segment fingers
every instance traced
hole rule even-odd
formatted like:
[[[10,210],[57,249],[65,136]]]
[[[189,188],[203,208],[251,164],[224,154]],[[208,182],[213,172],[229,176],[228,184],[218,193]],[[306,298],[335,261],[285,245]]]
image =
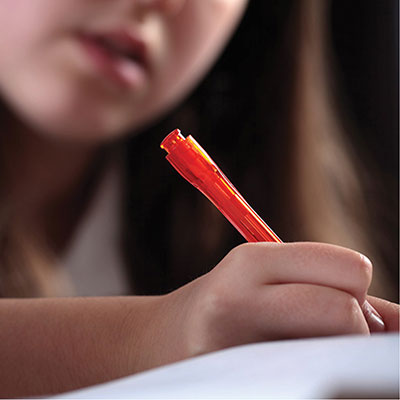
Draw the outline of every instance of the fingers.
[[[386,331],[399,331],[399,323],[400,307],[398,304],[390,302],[386,300],[371,296],[367,296],[368,301],[376,310],[381,316],[386,326]]]
[[[277,339],[350,334],[369,334],[369,329],[360,306],[355,298],[347,293],[331,288],[305,284],[285,284],[271,286],[259,293],[258,303],[260,306],[257,311],[257,330],[264,335],[264,339]]]
[[[366,300],[361,307],[362,310],[370,331],[372,333],[385,332],[386,328],[385,324],[378,312],[369,304],[367,300]]]
[[[201,305],[195,312],[196,316],[192,321],[188,336],[188,354],[196,355],[224,348],[242,344],[263,341],[350,334],[369,334],[369,330],[360,306],[355,298],[347,293],[336,289],[308,284],[281,284],[283,285],[260,286],[249,293],[241,293],[237,296],[231,296],[225,291],[219,290],[203,295]]]
[[[283,244],[261,243],[252,243],[239,246],[231,252],[230,256],[235,258],[235,264],[244,271],[248,271],[258,283],[265,284],[304,283],[326,286],[347,292],[355,297],[361,305],[365,302],[366,293],[371,281],[372,273],[372,265],[366,257],[357,252],[337,246],[317,243],[289,243]]]

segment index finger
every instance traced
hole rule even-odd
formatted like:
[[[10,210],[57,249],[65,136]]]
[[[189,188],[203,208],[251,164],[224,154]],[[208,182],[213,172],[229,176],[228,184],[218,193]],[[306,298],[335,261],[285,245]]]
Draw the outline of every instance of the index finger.
[[[278,284],[301,283],[332,287],[346,292],[352,295],[358,300],[360,305],[364,303],[367,291],[371,281],[372,273],[372,265],[366,257],[357,252],[342,247],[321,243],[299,242],[282,244],[270,243],[249,243],[239,246],[242,251],[236,250],[238,264],[244,264],[247,268],[253,265],[253,275],[256,280],[265,284]]]

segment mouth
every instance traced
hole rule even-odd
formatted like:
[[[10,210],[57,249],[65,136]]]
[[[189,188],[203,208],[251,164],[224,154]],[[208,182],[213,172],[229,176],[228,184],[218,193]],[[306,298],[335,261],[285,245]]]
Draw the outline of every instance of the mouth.
[[[128,88],[137,88],[144,84],[150,72],[150,66],[147,47],[144,41],[137,35],[124,30],[110,32],[97,34],[89,33],[78,33],[78,39],[95,68],[106,78],[123,87]]]

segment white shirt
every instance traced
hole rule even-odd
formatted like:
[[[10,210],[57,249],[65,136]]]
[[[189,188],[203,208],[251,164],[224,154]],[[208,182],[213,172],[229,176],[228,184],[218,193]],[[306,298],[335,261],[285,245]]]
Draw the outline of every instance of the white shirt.
[[[77,296],[95,296],[124,295],[131,294],[131,289],[125,271],[120,247],[121,225],[119,210],[122,191],[121,177],[119,173],[120,169],[118,163],[114,163],[106,172],[88,209],[77,229],[76,233],[61,262],[63,271],[70,282],[73,294]]]

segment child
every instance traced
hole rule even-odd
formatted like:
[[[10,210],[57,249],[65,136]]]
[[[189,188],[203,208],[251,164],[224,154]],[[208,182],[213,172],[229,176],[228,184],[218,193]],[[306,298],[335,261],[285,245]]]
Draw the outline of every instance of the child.
[[[2,208],[1,292],[4,297],[0,302],[0,342],[3,364],[0,372],[1,396],[10,397],[55,393],[93,384],[221,348],[262,340],[355,333],[369,334],[370,330],[380,330],[380,317],[389,329],[396,329],[397,305],[375,298],[368,298],[379,314],[366,303],[367,290],[371,282],[372,265],[364,255],[345,248],[317,243],[267,244],[244,244],[233,249],[214,269],[198,278],[166,294],[150,295],[158,290],[133,290],[135,296],[14,299],[18,297],[66,296],[74,293],[106,295],[108,286],[114,285],[113,294],[129,294],[123,269],[118,262],[118,248],[106,248],[113,239],[106,236],[114,227],[108,223],[116,218],[115,203],[102,195],[102,188],[109,194],[109,182],[123,194],[118,182],[123,166],[110,156],[122,136],[129,130],[136,134],[182,99],[206,72],[230,36],[244,11],[246,0],[57,0],[3,0],[0,4],[0,21],[4,31],[1,40],[0,89],[3,101],[1,142]],[[153,236],[140,237],[141,225],[137,225],[135,243],[145,241],[162,260],[169,249],[158,249],[155,238],[162,227],[151,226]],[[158,194],[144,201],[139,197],[153,184],[150,171],[143,186],[135,185],[135,195],[144,207],[157,203]],[[79,246],[90,247],[84,239],[95,236],[94,252],[101,256],[95,261],[79,256]],[[93,213],[99,203],[101,224],[95,217],[88,234],[76,231],[82,220]],[[136,152],[137,158],[127,160],[133,165],[149,161]],[[179,211],[179,203],[170,204],[170,219]],[[142,255],[142,266],[153,257],[150,252]],[[134,273],[134,287],[141,288],[140,276]],[[56,266],[69,248],[64,267]],[[110,217],[106,212],[109,203],[114,204]],[[73,236],[80,239],[72,251]],[[190,272],[192,253],[186,260]],[[155,274],[153,282],[163,278]],[[213,265],[203,265],[204,272]],[[91,278],[83,285],[85,275]]]

